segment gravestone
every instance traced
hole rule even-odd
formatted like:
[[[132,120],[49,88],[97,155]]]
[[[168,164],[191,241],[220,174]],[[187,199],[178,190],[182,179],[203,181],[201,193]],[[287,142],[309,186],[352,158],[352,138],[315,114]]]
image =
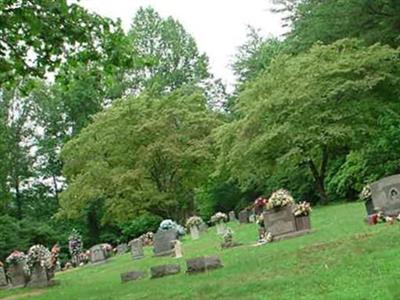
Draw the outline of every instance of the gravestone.
[[[177,232],[175,229],[171,229],[166,231],[159,230],[154,236],[153,247],[153,251],[155,256],[171,256],[173,252],[173,246],[171,242],[177,239]]]
[[[292,205],[286,205],[286,206],[278,209],[274,209],[268,210],[264,212],[264,222],[266,230],[271,233],[274,238],[278,237],[278,236],[290,233],[296,231],[296,227],[295,218],[292,212]]]
[[[239,212],[239,220],[240,224],[245,224],[249,223],[249,212],[247,210],[243,210]]]
[[[235,212],[234,211],[230,211],[229,214],[229,220],[230,222],[237,221],[235,214]]]
[[[117,255],[121,255],[126,253],[126,251],[127,253],[129,249],[128,244],[124,243],[123,244],[119,244],[116,249],[117,249]]]
[[[178,240],[175,240],[171,242],[173,246],[174,251],[173,254],[175,258],[179,258],[183,257],[182,244],[183,243]]]
[[[387,177],[375,182],[370,185],[371,189],[371,200],[367,201],[366,205],[368,214],[370,215],[378,211],[382,211],[386,216],[397,216],[400,212],[400,175],[395,175]]]
[[[207,257],[201,257],[190,259],[186,261],[187,267],[187,273],[192,274],[203,272],[223,267],[221,260],[218,257],[214,256],[211,256]]]
[[[12,265],[8,267],[7,272],[9,277],[10,283],[14,288],[19,287],[24,287],[26,284],[26,275],[24,269],[24,264],[12,264]]]
[[[0,267],[0,289],[4,288],[8,286],[8,284],[4,268],[2,267]]]
[[[145,272],[137,271],[131,271],[133,272],[128,272],[120,274],[121,278],[121,282],[123,283],[125,282],[137,280],[142,278],[146,277],[146,273]]]
[[[101,245],[96,245],[91,248],[90,251],[90,259],[91,263],[101,263],[106,261],[107,257],[107,256],[103,248],[103,245],[99,244]]]
[[[130,243],[132,259],[136,260],[144,257],[143,246],[142,240],[140,238],[132,240]]]
[[[181,267],[180,269],[180,265],[174,264],[170,264],[166,265],[161,265],[159,266],[151,267],[150,272],[151,270],[151,278],[158,278],[175,274],[180,273]]]
[[[48,286],[49,283],[47,273],[45,268],[43,267],[38,263],[36,263],[32,268],[31,272],[30,279],[27,285],[29,287],[35,288],[39,288]]]
[[[218,223],[216,223],[216,230],[218,235],[224,235],[226,231],[226,224],[222,221]]]
[[[199,228],[198,226],[191,226],[189,230],[190,230],[190,233],[192,240],[196,240],[199,239],[200,235]]]
[[[251,223],[255,223],[256,221],[256,215],[253,213],[249,215],[249,222]]]
[[[200,233],[204,233],[208,231],[208,225],[204,223],[202,223],[199,227],[199,229]]]

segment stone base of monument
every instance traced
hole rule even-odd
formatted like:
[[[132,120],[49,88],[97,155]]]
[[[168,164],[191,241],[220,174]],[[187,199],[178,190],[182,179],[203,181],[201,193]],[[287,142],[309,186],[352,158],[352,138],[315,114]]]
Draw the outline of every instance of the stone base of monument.
[[[151,274],[151,278],[158,278],[172,275],[180,273],[181,270],[180,265],[174,264],[169,264],[167,265],[162,265],[153,267],[152,266],[150,270]]]
[[[208,257],[200,257],[192,259],[188,259],[186,262],[187,266],[187,271],[185,271],[189,274],[194,274],[216,269],[224,267],[221,261],[218,257],[214,256],[210,256]]]
[[[312,230],[302,230],[300,231],[296,231],[273,237],[273,241],[279,241],[292,238],[298,237],[303,235],[308,234],[312,232]]]
[[[287,206],[279,208],[273,209],[268,210],[264,212],[264,222],[266,231],[271,233],[274,241],[277,241],[300,236],[311,232],[311,228],[309,216],[294,217],[293,212],[293,208],[291,205],[287,205]]]
[[[133,281],[140,279],[141,279],[147,276],[148,275],[144,272],[138,271],[134,271],[130,272],[123,273],[119,276],[121,276],[121,281],[122,283],[126,282]]]

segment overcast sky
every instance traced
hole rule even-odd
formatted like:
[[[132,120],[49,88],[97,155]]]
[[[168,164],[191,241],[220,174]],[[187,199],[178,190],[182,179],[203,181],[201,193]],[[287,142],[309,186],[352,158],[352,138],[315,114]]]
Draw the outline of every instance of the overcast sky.
[[[246,24],[261,29],[263,36],[280,36],[284,31],[279,17],[269,11],[271,0],[80,0],[80,5],[101,15],[115,19],[120,18],[125,29],[129,29],[133,16],[140,6],[152,6],[160,13],[162,17],[171,16],[180,21],[188,32],[194,36],[201,52],[205,52],[210,59],[211,71],[230,86],[235,80],[229,65],[238,46],[244,42],[246,35]]]

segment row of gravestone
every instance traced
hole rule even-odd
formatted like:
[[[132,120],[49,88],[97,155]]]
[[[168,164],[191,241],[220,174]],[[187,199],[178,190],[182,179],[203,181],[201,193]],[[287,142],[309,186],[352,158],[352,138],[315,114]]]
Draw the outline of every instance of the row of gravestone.
[[[159,231],[154,235],[153,248],[154,256],[171,256],[174,252],[176,242],[177,238],[177,231],[174,229],[163,231]],[[144,253],[142,240],[138,238],[131,241],[127,244],[122,244],[117,247],[117,253],[122,254],[127,253],[130,248],[131,254],[133,259],[140,259],[144,257]],[[90,260],[92,264],[102,263],[106,261],[108,257],[102,246],[103,245],[95,245],[90,250]]]
[[[208,271],[224,267],[221,261],[217,256],[210,256],[208,257],[200,257],[186,260],[187,269],[186,273],[190,274],[194,274]],[[179,264],[168,264],[164,265],[160,265],[156,266],[150,268],[150,276],[152,279],[159,278],[172,275],[177,274],[181,272],[181,268]],[[147,277],[147,273],[139,271],[133,271],[120,274],[122,283],[132,281],[143,278]]]
[[[35,264],[31,269],[29,274],[26,273],[26,264],[13,264],[8,267],[6,272],[3,266],[0,266],[0,289],[9,288],[16,288],[25,287],[40,288],[55,285],[57,282],[53,280],[54,274],[53,272],[50,272],[44,267],[39,264]]]

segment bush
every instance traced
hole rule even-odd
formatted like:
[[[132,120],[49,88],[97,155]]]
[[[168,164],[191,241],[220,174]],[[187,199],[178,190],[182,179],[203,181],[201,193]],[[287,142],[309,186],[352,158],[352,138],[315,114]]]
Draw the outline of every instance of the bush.
[[[121,226],[121,228],[124,238],[127,241],[133,238],[139,237],[141,235],[149,231],[156,232],[160,223],[163,219],[159,216],[146,214],[138,217],[130,222],[125,224]]]

